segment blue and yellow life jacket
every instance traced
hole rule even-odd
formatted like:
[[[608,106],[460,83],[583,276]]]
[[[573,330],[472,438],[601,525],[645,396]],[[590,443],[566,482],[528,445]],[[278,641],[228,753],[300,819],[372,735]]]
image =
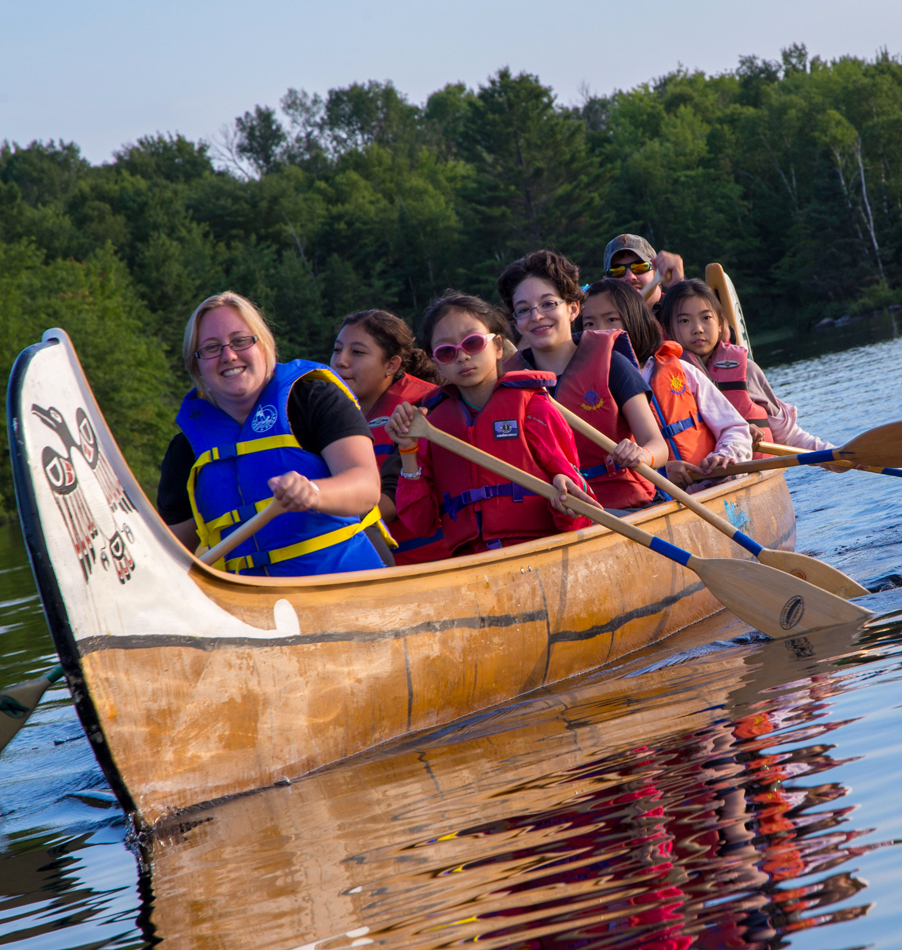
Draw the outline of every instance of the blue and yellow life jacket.
[[[176,421],[190,443],[196,458],[189,477],[188,491],[201,542],[211,547],[267,505],[273,496],[267,479],[293,470],[312,480],[330,477],[328,466],[320,456],[303,450],[292,432],[288,417],[288,401],[292,385],[300,378],[323,379],[335,384],[357,405],[353,392],[328,367],[309,361],[297,360],[279,365],[243,425],[193,390],[184,399]],[[380,519],[377,507],[363,518],[330,515],[312,511],[283,513],[233,550],[227,560],[216,563],[219,569],[257,576],[291,576],[323,574],[383,567],[382,562],[363,530]]]

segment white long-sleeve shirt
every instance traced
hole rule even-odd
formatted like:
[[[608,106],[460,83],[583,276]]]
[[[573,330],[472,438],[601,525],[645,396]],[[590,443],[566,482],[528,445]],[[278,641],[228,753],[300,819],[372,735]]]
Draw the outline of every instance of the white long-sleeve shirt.
[[[763,407],[767,413],[769,427],[773,435],[773,442],[811,451],[817,451],[835,447],[832,443],[824,441],[800,428],[797,423],[797,408],[783,402],[775,395],[761,368],[749,358],[747,365],[747,382],[749,395],[753,402]]]
[[[682,367],[685,373],[689,390],[695,398],[701,419],[712,432],[716,443],[714,451],[708,455],[726,456],[738,462],[750,460],[752,456],[752,442],[748,424],[705,373],[692,364],[684,361]],[[654,357],[651,357],[641,369],[641,373],[646,382],[650,382],[654,369]]]

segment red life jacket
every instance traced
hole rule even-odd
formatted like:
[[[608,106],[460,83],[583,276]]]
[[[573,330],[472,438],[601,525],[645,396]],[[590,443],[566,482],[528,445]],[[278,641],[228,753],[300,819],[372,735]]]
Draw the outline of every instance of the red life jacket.
[[[638,370],[637,362],[627,334],[623,330],[595,331],[583,331],[574,355],[561,376],[555,394],[556,400],[616,442],[633,437],[629,425],[621,413],[609,389],[609,376],[612,354],[615,350],[627,357]],[[582,472],[603,507],[620,509],[637,508],[647,505],[655,495],[655,487],[631,469],[621,469],[606,463],[608,453],[579,433],[573,432]],[[504,364],[505,371],[528,366],[518,353]]]
[[[747,376],[748,355],[745,349],[735,344],[720,342],[712,356],[708,358],[705,369],[712,380],[745,420],[763,430],[763,441],[773,441],[773,436],[769,426],[766,410],[752,400],[748,393]],[[753,458],[770,458],[766,454],[754,453]]]
[[[681,356],[682,348],[677,342],[667,341],[654,353],[654,365],[650,382],[652,390],[652,408],[662,433],[670,448],[669,461],[680,460],[696,465],[716,449],[716,441],[712,432],[701,418],[696,400],[689,387]]]
[[[441,512],[445,543],[452,552],[458,552],[482,537],[489,548],[500,547],[505,539],[523,540],[559,533],[550,513],[548,500],[430,442],[434,487],[441,500]],[[501,377],[489,400],[474,419],[455,386],[448,386],[426,400],[430,422],[438,428],[546,481],[548,476],[535,459],[525,438],[526,407],[537,392],[547,399],[542,387],[555,382],[555,374],[530,371],[508,372]]]
[[[397,406],[404,401],[415,404],[437,389],[436,385],[405,373],[402,378],[394,382],[382,395],[367,414],[366,418],[374,439],[374,449],[380,470],[395,448],[395,444],[385,431],[385,426]],[[399,546],[392,552],[396,566],[431,562],[449,557],[450,553],[445,544],[440,530],[430,538],[420,538],[414,535],[399,519],[389,524],[389,530]]]
[[[401,379],[394,382],[382,395],[367,414],[366,419],[369,425],[371,433],[374,438],[374,450],[380,470],[395,448],[395,444],[385,431],[385,426],[397,406],[405,401],[415,404],[438,388],[435,383],[430,383],[405,373]]]

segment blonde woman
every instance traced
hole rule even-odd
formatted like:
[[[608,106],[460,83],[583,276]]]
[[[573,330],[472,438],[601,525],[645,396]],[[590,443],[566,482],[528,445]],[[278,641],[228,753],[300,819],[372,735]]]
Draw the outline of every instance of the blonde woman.
[[[199,541],[211,546],[275,498],[287,510],[230,553],[222,568],[247,575],[288,576],[320,574],[380,567],[385,563],[363,529],[377,522],[380,482],[369,431],[352,392],[326,365],[300,360],[278,363],[274,338],[262,314],[248,299],[227,291],[204,300],[191,316],[185,331],[183,354],[186,368],[196,386],[185,398],[176,419],[181,431],[171,442],[162,465],[158,501],[159,512],[178,538],[192,551]]]

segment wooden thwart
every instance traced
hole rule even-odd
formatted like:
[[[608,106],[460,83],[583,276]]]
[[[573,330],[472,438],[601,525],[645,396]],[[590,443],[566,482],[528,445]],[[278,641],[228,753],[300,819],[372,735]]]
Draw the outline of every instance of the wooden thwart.
[[[682,505],[725,534],[754,555],[762,564],[794,575],[822,589],[847,599],[867,595],[868,590],[840,571],[817,559],[794,552],[770,549],[759,544],[725,519],[720,517],[671,482],[650,466],[643,464],[636,468],[637,472],[670,495]],[[613,441],[580,417],[553,399],[552,404],[558,409],[574,430],[609,452],[617,446]]]
[[[791,575],[757,563],[740,560],[704,558],[693,555],[633,525],[576,498],[567,497],[565,507],[688,568],[696,573],[718,600],[741,619],[769,635],[777,637],[796,636],[841,623],[862,623],[871,616],[871,612]],[[425,438],[549,500],[560,497],[552,485],[434,427],[421,415],[417,413],[408,431],[410,438]]]

